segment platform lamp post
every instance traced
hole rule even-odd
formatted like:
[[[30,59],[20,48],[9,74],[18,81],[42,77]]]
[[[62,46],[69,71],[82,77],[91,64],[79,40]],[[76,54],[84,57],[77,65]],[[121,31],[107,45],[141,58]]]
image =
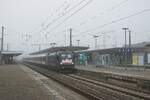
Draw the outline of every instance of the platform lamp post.
[[[129,48],[131,48],[131,30],[129,30]]]
[[[2,33],[1,40],[1,45],[0,58],[0,64],[2,64],[2,59],[3,61],[2,55],[3,47],[4,35],[4,26],[2,26],[2,31],[1,35]]]
[[[127,38],[126,33],[128,29],[129,31],[129,28],[122,28],[125,32],[125,49],[127,45]]]
[[[125,51],[124,60],[124,64],[127,64],[128,59],[127,54],[127,48],[126,50],[127,46],[127,35],[126,37],[127,33],[127,30],[129,30],[129,28],[122,28],[125,32],[125,46],[124,53]]]
[[[70,46],[72,46],[72,28],[70,28]]]
[[[77,46],[79,46],[79,44],[80,40],[76,40],[77,42]]]
[[[95,38],[95,50],[97,47],[97,38],[100,37],[96,35],[92,36]]]
[[[128,63],[131,64],[132,64],[132,46],[131,48],[132,43],[131,40],[132,42],[131,35],[131,30],[127,31],[129,32],[129,42],[128,55],[128,59],[129,59]]]

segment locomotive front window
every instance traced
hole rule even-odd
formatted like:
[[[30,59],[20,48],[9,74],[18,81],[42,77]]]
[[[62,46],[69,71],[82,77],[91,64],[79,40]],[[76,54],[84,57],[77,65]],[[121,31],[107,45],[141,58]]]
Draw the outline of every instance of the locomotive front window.
[[[71,59],[72,57],[72,55],[70,54],[61,54],[61,58],[64,59]]]
[[[65,54],[61,54],[61,58],[64,59],[66,58],[66,55]]]
[[[72,58],[72,55],[71,54],[67,54],[67,58],[70,59]]]

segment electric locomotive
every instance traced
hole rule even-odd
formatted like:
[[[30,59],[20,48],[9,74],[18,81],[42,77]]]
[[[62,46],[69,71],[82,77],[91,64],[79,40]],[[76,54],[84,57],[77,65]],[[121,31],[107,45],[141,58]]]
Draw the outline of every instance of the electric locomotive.
[[[56,70],[73,70],[75,65],[75,60],[74,53],[70,51],[58,51],[60,52],[48,53],[46,59],[47,61],[46,62],[48,66],[46,67]]]

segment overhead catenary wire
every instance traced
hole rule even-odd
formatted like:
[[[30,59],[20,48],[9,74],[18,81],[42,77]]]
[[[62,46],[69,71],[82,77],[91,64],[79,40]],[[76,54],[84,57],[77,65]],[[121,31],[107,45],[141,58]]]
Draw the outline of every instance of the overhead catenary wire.
[[[71,8],[66,12],[66,13],[70,11],[74,8],[79,5],[86,0],[83,0],[81,1]],[[64,1],[64,2],[61,6],[57,8],[59,10],[60,9],[65,5],[66,1]],[[127,1],[129,0],[125,0],[123,1],[118,4],[116,4],[116,6],[119,5],[118,6]],[[21,33],[19,32],[13,30],[14,32]],[[28,33],[32,33],[34,32],[30,32]],[[116,7],[114,6],[115,7],[110,7],[112,8]],[[48,19],[48,18],[47,17],[47,19]],[[41,32],[41,31],[40,30],[40,32]]]
[[[105,11],[106,13],[111,12],[122,5],[123,4],[127,2],[128,1],[130,0],[124,0],[119,3],[109,8],[107,8],[109,9]],[[89,19],[92,19],[93,21],[93,17],[88,19],[87,20],[82,22],[78,25],[74,26],[75,27],[79,26],[84,25],[87,23],[88,23]],[[94,14],[94,20],[95,18],[96,17],[102,15],[100,14],[101,15],[97,15],[95,16]],[[103,14],[105,14],[104,12]]]
[[[76,8],[80,5],[85,1],[87,0],[83,0],[79,2],[72,7],[64,14],[62,15],[64,16],[60,16],[56,21],[55,19],[55,22],[63,17]],[[46,30],[47,29],[43,29],[42,26],[40,30],[39,28],[39,31],[34,33],[34,34],[31,35],[33,35],[36,33],[40,34],[42,32]],[[47,33],[45,33],[45,35],[51,33],[49,32]],[[59,7],[59,9],[60,9],[60,8]]]
[[[97,27],[96,26],[96,30],[98,28],[102,28],[108,25],[109,25],[119,22],[123,20],[125,20],[129,18],[140,14],[146,12],[150,10],[144,10],[139,12],[138,12],[125,17],[120,18],[116,20],[106,23]],[[94,29],[86,31],[87,32],[89,32],[95,30],[95,28]],[[80,33],[85,33],[85,31],[81,32]],[[61,24],[61,23],[60,22],[60,24]],[[63,24],[63,23],[62,22],[62,24]],[[59,24],[58,25],[59,27]],[[57,28],[57,27],[56,26],[56,28]],[[54,29],[55,29],[55,28],[54,27]],[[81,34],[79,34],[79,35],[80,35]]]
[[[66,18],[60,23],[56,25],[56,26],[49,30],[52,30],[49,32],[51,32],[55,29],[57,28],[66,21],[78,12],[85,7],[94,0],[89,0],[86,4],[78,9]]]
[[[75,6],[78,6],[84,2],[86,0],[83,0],[81,1],[71,8],[66,12],[64,12],[66,13],[56,19],[54,23],[53,24],[58,20],[62,18],[64,16],[71,11],[77,7]],[[116,6],[110,7],[113,8],[112,10],[114,10],[115,7],[116,9],[118,5],[119,6],[129,0],[125,0],[121,2],[120,3],[115,5]],[[40,33],[44,30],[39,31],[41,32],[37,32]],[[62,22],[63,23],[65,20]],[[63,3],[63,5],[64,5],[64,4]],[[59,9],[60,9],[60,8],[59,7]],[[107,10],[107,12],[108,12],[108,11]],[[72,15],[71,14],[71,16],[72,16]],[[66,19],[67,21],[67,18]],[[52,25],[52,24],[51,23],[51,25]],[[49,26],[49,25],[48,24],[48,26]],[[59,25],[58,24],[58,26],[59,26]],[[56,25],[56,27],[57,27],[57,26]],[[50,33],[50,32],[49,31],[49,33]]]
[[[52,16],[47,17],[45,21],[41,23],[43,24],[42,25],[40,24],[40,28],[43,28],[41,26],[42,26],[46,23],[44,22],[48,22],[46,21],[51,17],[55,15],[53,14],[50,15]],[[58,10],[59,10],[64,6],[67,1],[64,1],[64,3],[56,9],[56,12],[58,12]],[[39,29],[39,25],[36,29],[29,33],[37,33],[37,32],[33,32],[37,29]],[[41,30],[42,29],[38,30],[41,31]],[[38,33],[39,33],[40,32],[38,32]]]
[[[141,11],[135,13],[127,16],[125,17],[120,18],[116,20],[114,20],[110,22],[104,24],[96,27],[88,30],[86,31],[80,32],[78,35],[85,33],[95,31],[93,30],[99,29],[112,24],[117,23],[119,22],[127,19],[133,17],[137,15],[139,15],[143,13],[148,12],[150,11],[150,8],[146,9],[145,9]]]
[[[81,1],[75,5],[63,14],[61,15],[63,16],[59,16],[53,23],[50,23],[46,26],[48,27],[53,24],[60,19],[66,15],[73,10],[78,6],[80,5],[85,1],[87,0],[83,0]]]
[[[68,1],[64,1],[64,3],[54,11],[57,11],[54,13],[56,13],[61,9],[64,7],[67,2]],[[66,10],[70,5],[69,3],[64,9]],[[45,23],[48,19],[50,17],[52,16],[50,16],[47,18],[46,18],[45,22],[42,23]],[[51,15],[53,15],[52,13]]]

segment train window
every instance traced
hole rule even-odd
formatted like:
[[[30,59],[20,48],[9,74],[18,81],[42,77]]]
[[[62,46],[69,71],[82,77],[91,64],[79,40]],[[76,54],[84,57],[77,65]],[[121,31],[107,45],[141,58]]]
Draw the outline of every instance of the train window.
[[[64,59],[66,58],[66,55],[65,54],[61,54],[61,58]]]
[[[72,55],[70,54],[61,54],[61,58],[64,59],[71,59],[72,57]]]
[[[70,59],[72,58],[71,54],[67,54],[67,58]]]

